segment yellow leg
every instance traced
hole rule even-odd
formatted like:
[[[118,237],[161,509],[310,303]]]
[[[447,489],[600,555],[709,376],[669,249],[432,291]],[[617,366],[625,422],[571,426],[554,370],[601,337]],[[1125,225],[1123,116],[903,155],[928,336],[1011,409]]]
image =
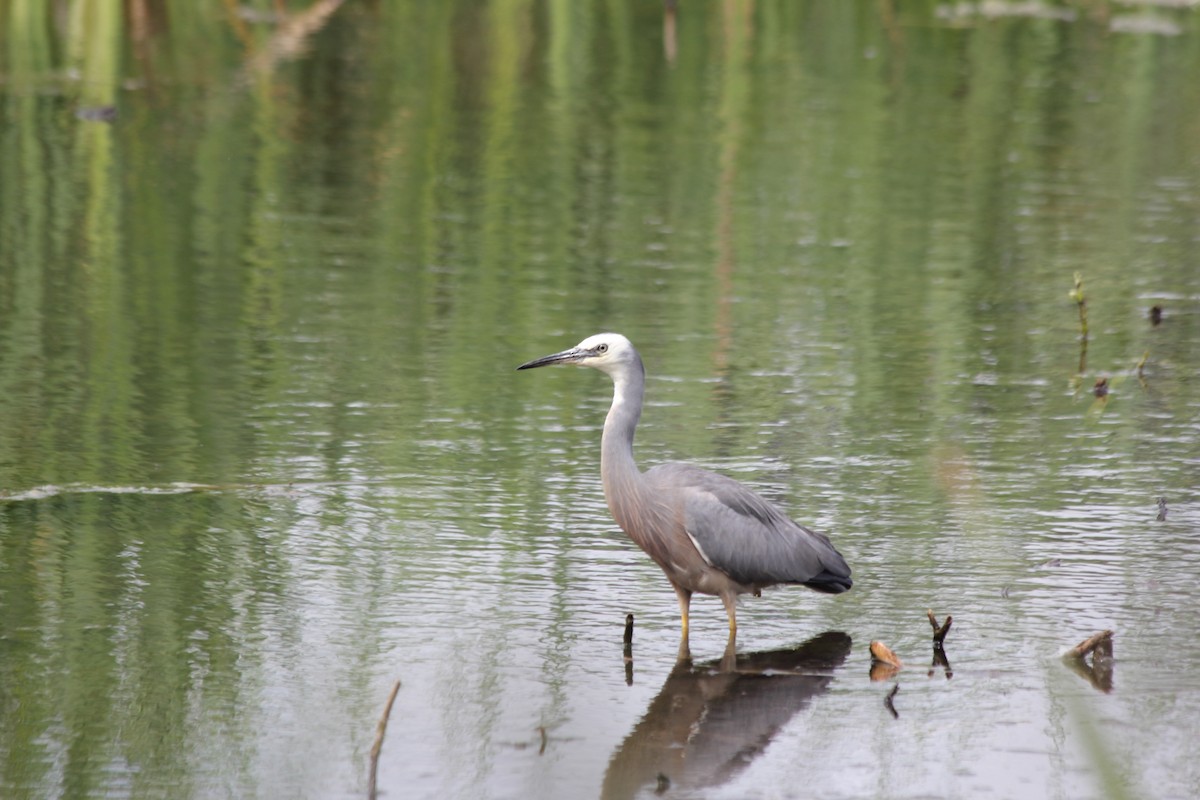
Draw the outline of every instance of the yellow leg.
[[[729,623],[729,636],[731,642],[736,638],[737,627],[736,618],[736,607],[737,601],[735,593],[721,596],[727,614]]]
[[[675,590],[680,608],[682,629],[681,635],[684,640],[688,639],[689,627],[689,611],[692,592],[673,583],[672,585]]]

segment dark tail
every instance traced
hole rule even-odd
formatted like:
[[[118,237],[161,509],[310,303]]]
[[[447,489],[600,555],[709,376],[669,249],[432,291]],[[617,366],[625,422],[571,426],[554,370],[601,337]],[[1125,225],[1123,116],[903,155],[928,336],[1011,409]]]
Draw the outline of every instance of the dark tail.
[[[847,591],[852,587],[853,583],[849,575],[841,575],[824,570],[801,584],[806,587],[818,592],[829,594],[837,594]]]

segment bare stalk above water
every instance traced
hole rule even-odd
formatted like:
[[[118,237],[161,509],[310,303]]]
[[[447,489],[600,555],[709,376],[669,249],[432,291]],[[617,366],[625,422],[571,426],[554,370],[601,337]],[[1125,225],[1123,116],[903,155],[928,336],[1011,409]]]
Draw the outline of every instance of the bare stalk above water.
[[[1076,302],[1078,310],[1080,325],[1080,357],[1078,373],[1082,375],[1086,369],[1086,358],[1088,342],[1088,328],[1086,298],[1083,287],[1082,272],[1074,272],[1074,287],[1069,294],[1070,298]]]
[[[947,616],[944,623],[939,625],[932,609],[927,609],[927,616],[933,630],[933,638],[935,648],[942,648],[944,640],[952,624],[952,616]]]
[[[378,762],[391,710],[401,684],[401,680],[396,680],[393,685],[387,698],[383,712],[377,725],[375,739],[370,752],[370,757],[368,787],[368,800],[376,800],[377,792],[377,772]]]

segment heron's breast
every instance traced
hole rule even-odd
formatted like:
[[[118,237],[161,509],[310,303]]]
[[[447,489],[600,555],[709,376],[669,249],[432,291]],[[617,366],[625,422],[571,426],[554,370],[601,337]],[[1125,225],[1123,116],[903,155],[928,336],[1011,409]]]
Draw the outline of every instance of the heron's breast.
[[[634,542],[665,570],[674,562],[679,562],[686,552],[693,550],[683,527],[682,520],[665,504],[651,493],[637,494],[630,492],[612,491],[607,494],[609,509],[616,522]]]

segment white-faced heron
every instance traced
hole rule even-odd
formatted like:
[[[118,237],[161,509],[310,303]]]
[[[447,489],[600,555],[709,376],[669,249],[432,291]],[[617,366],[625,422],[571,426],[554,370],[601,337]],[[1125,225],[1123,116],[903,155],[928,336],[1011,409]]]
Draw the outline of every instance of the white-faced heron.
[[[727,613],[731,640],[736,635],[736,603],[738,594],[751,593],[758,596],[763,588],[779,584],[799,584],[822,593],[837,594],[852,588],[849,566],[827,537],[797,524],[774,505],[731,478],[685,464],[667,463],[642,473],[635,464],[632,445],[643,404],[645,373],[641,358],[629,340],[617,333],[602,333],[587,338],[573,348],[525,363],[518,370],[566,363],[591,367],[607,373],[614,382],[614,397],[603,428],[601,456],[601,475],[607,503],[616,522],[662,569],[676,592],[682,617],[682,634],[687,637],[690,598],[696,592],[720,597]]]

